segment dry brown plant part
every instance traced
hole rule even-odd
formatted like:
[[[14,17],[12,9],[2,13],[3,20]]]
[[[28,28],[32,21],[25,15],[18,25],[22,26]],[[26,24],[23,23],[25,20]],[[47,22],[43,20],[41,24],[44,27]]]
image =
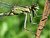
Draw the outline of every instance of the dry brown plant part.
[[[43,13],[42,18],[40,21],[39,26],[38,25],[37,31],[35,37],[36,38],[40,38],[41,33],[45,25],[49,15],[50,11],[50,0],[46,0]]]

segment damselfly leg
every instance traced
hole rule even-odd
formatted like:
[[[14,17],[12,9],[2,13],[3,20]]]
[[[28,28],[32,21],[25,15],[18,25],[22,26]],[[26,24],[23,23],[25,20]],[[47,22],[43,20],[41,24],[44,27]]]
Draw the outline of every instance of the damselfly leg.
[[[24,13],[25,15],[24,27],[25,30],[27,26],[26,27],[27,22],[26,24],[27,20],[27,13]]]
[[[33,15],[31,11],[30,16],[30,23],[33,24],[38,24],[33,22],[33,17],[34,13]]]

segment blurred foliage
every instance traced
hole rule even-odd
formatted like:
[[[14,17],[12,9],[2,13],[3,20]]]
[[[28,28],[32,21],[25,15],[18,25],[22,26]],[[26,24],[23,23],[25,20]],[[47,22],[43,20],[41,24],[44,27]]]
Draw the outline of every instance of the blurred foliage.
[[[32,25],[32,24],[31,25],[29,21],[30,19],[29,19],[29,14],[28,14],[28,20],[27,20],[27,29],[30,30],[30,32],[29,31],[25,31],[23,25],[24,25],[24,19],[25,19],[25,15],[24,14],[16,15],[16,16],[4,16],[4,17],[0,17],[0,38],[35,38],[35,34],[40,20],[41,18],[41,16],[40,17],[37,17],[35,16],[35,18],[33,17],[33,21],[37,23],[36,25]],[[37,11],[37,13],[38,15],[42,15],[42,13],[44,8],[45,0],[0,0],[1,2],[5,2],[5,4],[2,3],[0,3],[0,13],[4,13],[10,11],[11,7],[14,5],[19,5],[19,6],[27,6],[27,5],[29,6],[32,5],[33,3],[37,3],[39,5],[39,11]],[[48,20],[47,19],[46,26],[44,28],[41,35],[41,38],[50,38],[50,17],[48,17]],[[7,4],[9,4],[8,6]],[[31,32],[32,31],[32,32]]]

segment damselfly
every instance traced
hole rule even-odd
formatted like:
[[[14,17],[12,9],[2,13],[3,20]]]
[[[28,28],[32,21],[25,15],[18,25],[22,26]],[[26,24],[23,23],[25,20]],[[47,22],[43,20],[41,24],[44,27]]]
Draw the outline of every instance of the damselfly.
[[[5,13],[1,13],[0,15],[6,16],[13,15],[24,14],[26,15],[25,18],[24,25],[24,29],[26,29],[27,15],[29,13],[30,15],[30,22],[31,24],[35,24],[37,23],[33,23],[33,21],[34,13],[37,17],[37,13],[36,12],[38,11],[39,7],[37,4],[34,4],[30,6],[13,6],[11,10],[9,11],[11,12]],[[3,4],[5,4],[4,1]],[[9,4],[8,3],[8,5],[9,5]]]

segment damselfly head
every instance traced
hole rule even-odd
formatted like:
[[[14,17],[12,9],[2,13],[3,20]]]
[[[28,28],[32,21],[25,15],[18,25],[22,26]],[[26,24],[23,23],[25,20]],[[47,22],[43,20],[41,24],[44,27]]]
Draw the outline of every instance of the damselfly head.
[[[31,10],[34,10],[32,11],[36,10],[35,11],[38,10],[39,8],[38,4],[32,4],[31,6]]]

